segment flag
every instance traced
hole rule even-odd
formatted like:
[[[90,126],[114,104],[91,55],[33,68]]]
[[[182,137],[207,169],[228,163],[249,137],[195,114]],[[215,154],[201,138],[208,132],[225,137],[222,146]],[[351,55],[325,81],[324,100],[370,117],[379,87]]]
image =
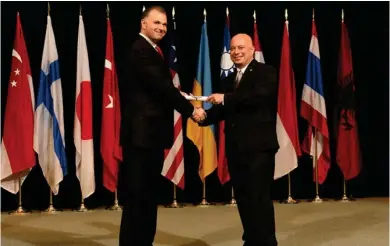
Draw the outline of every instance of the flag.
[[[303,151],[313,156],[317,153],[318,167],[318,181],[321,185],[325,181],[330,164],[329,136],[328,131],[326,109],[323,86],[318,39],[315,23],[313,18],[312,25],[312,34],[309,51],[308,58],[307,72],[302,94],[300,115],[308,122],[308,130],[302,147]],[[317,133],[317,144],[315,144],[313,133]],[[314,169],[314,180],[316,175]],[[317,151],[315,151],[315,146],[317,146]]]
[[[3,134],[1,146],[1,187],[14,194],[19,191],[19,177],[22,183],[35,163],[35,155],[33,147],[34,119],[34,91],[28,55],[20,19],[19,12],[17,15],[14,45],[12,52],[12,57],[11,72],[8,87],[7,101],[5,109]]]
[[[298,160],[297,156],[301,155],[298,130],[296,104],[296,95],[294,73],[292,65],[292,61],[289,38],[288,21],[285,21],[284,29],[279,76],[278,103],[277,118],[277,123],[276,125],[278,142],[280,146],[275,157],[275,168],[274,179],[279,178],[289,173],[298,166]]]
[[[261,63],[265,63],[265,62],[261,46],[258,35],[258,33],[256,21],[256,13],[254,13],[254,25],[253,23],[254,29],[253,28],[254,36],[253,38],[254,42],[255,51],[254,55],[255,59],[256,60]]]
[[[76,156],[75,160],[76,170],[76,175],[79,180],[83,199],[87,198],[94,193],[95,189],[94,160],[93,139],[92,116],[92,98],[91,83],[89,67],[88,53],[86,43],[85,33],[83,19],[82,15],[80,13],[79,18],[78,43],[77,56],[77,68],[76,91],[74,127],[74,141],[76,149]]]
[[[107,18],[106,56],[105,61],[102,102],[101,138],[100,145],[100,151],[103,161],[103,185],[113,193],[117,187],[119,164],[122,159],[122,149],[120,145],[120,124],[121,120],[120,103],[118,84],[114,55],[113,43],[113,39],[110,20],[111,19]]]
[[[230,180],[230,175],[228,169],[225,145],[225,131],[224,133],[225,125],[225,121],[221,121],[219,124],[219,133],[218,156],[218,177],[221,183],[224,184]],[[227,14],[226,18],[226,22],[224,30],[224,41],[220,64],[221,68],[221,79],[226,77],[234,71],[234,64],[230,57],[230,42],[231,36],[230,38],[229,21],[229,15]]]
[[[188,119],[187,124],[187,136],[196,146],[200,154],[199,176],[203,180],[217,168],[217,163],[216,144],[213,125],[205,127],[199,127],[198,124],[191,119]],[[195,96],[208,96],[212,93],[211,79],[210,62],[208,41],[207,32],[207,23],[204,22],[202,29],[198,59],[197,74],[194,82],[192,94]],[[202,101],[192,101],[193,105],[196,106],[202,107]],[[205,110],[211,108],[211,104],[205,102],[203,106]]]
[[[40,78],[40,82],[37,99],[37,106],[35,112],[34,139],[34,149],[38,155],[39,162],[44,176],[54,195],[57,195],[59,191],[59,184],[67,173],[67,161],[65,151],[65,138],[62,89],[59,66],[59,62],[54,33],[53,31],[50,14],[47,17],[47,26],[42,57]]]
[[[179,187],[179,188],[184,189],[185,180],[184,171],[184,152],[183,139],[182,118],[181,114],[174,109],[174,122],[173,126],[174,130],[174,142],[171,148],[166,150],[165,158],[163,164],[162,175]],[[171,35],[171,40],[169,56],[169,63],[170,71],[172,75],[173,81],[174,86],[180,90],[181,89],[177,66],[176,48],[174,39],[175,35],[175,21],[174,24],[174,29]]]
[[[342,20],[341,29],[341,38],[339,58],[338,81],[338,91],[339,97],[337,115],[338,130],[337,139],[337,149],[336,160],[346,180],[352,179],[359,174],[361,166],[361,159],[357,124],[355,116],[355,89],[353,71],[351,50],[347,27]]]

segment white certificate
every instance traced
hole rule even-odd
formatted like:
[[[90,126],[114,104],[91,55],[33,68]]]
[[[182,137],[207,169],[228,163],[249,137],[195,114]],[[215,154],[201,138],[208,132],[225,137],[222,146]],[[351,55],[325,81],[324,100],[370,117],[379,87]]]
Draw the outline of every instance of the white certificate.
[[[185,97],[187,100],[196,101],[206,101],[208,97],[206,96],[197,96],[189,95],[185,95]]]

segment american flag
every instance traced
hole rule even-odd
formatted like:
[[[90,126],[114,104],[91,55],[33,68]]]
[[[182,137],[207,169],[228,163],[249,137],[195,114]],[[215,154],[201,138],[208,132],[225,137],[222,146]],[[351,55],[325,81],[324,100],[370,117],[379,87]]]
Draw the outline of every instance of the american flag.
[[[183,140],[182,117],[175,109],[174,114],[174,141],[173,146],[165,151],[165,157],[163,165],[162,174],[165,177],[182,189],[184,189],[184,151]],[[180,84],[179,77],[177,71],[177,65],[176,48],[174,40],[175,34],[175,23],[173,18],[174,29],[171,38],[171,42],[169,56],[169,65],[173,80],[174,86],[180,90]]]

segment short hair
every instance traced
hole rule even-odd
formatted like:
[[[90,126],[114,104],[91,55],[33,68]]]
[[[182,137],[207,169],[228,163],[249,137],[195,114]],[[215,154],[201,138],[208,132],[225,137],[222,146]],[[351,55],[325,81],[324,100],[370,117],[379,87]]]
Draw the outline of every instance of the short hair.
[[[141,19],[142,20],[147,17],[152,10],[155,10],[161,13],[166,14],[166,12],[164,8],[160,6],[151,6],[149,7],[148,7],[142,12]]]

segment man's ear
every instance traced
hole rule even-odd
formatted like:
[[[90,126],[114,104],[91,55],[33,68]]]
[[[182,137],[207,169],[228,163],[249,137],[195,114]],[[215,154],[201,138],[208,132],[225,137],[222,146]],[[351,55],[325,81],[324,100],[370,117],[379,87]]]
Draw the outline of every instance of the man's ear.
[[[143,19],[141,21],[141,28],[144,28],[142,27],[146,24],[146,20],[144,19]]]

